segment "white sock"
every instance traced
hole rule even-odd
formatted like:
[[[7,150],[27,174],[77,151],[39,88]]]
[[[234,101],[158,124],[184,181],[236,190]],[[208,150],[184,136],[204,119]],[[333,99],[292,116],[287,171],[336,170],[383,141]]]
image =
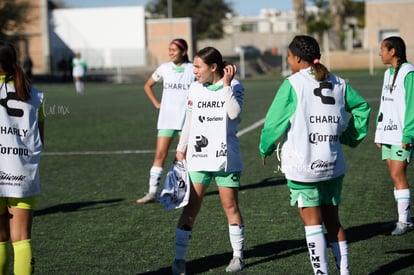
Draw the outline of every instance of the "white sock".
[[[85,94],[84,93],[84,82],[80,81],[79,89],[80,88],[79,90],[81,95]]]
[[[342,275],[349,275],[350,273],[348,267],[348,246],[346,241],[342,241],[338,242],[330,243],[331,248],[336,261],[336,264],[339,270],[339,274]]]
[[[75,87],[77,94],[81,95],[82,93],[82,88],[81,81],[76,80],[75,83]]]
[[[192,231],[187,231],[182,229],[176,228],[176,236],[175,255],[175,259],[181,259],[185,260],[186,258],[190,240],[191,239]]]
[[[394,196],[397,203],[398,215],[398,221],[406,223],[407,222],[411,222],[410,209],[410,189],[397,189],[399,190],[394,190]]]
[[[157,191],[161,177],[163,170],[163,169],[164,168],[160,167],[153,166],[150,170],[149,189],[149,193],[155,194]]]
[[[229,232],[230,240],[233,251],[233,257],[238,257],[242,259],[243,259],[243,252],[245,237],[245,229],[244,225],[240,225],[240,226],[236,224],[234,225],[229,225]]]
[[[322,225],[315,225],[313,226],[305,226],[306,239],[310,258],[311,264],[313,268],[314,274],[329,274],[327,261],[326,242]]]

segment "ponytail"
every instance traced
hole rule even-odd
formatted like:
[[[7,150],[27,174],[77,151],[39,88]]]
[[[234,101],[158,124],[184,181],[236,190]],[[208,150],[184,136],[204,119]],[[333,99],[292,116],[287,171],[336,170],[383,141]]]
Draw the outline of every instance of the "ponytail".
[[[16,63],[14,70],[14,77],[13,77],[15,89],[17,94],[17,96],[20,100],[25,101],[31,98],[30,90],[30,84],[24,73],[23,69],[17,64]]]
[[[5,83],[13,81],[18,99],[23,101],[27,101],[31,97],[30,92],[30,84],[22,68],[18,63],[17,58],[17,54],[16,50],[13,45],[7,42],[0,41],[0,65],[3,70],[6,73],[5,78]]]

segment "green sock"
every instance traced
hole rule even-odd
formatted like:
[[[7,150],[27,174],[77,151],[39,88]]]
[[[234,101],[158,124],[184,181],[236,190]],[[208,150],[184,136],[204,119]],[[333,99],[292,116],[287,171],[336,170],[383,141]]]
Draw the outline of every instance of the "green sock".
[[[30,239],[26,239],[18,242],[12,243],[14,251],[14,274],[24,275],[28,275],[33,274],[34,270],[34,258],[33,260],[31,241]]]
[[[5,275],[8,274],[8,261],[9,257],[8,252],[8,242],[0,242],[0,273],[1,275]]]

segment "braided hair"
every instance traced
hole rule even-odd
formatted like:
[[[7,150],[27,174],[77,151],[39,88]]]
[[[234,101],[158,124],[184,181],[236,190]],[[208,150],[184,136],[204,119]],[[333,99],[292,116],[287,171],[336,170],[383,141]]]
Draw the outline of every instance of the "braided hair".
[[[0,41],[0,66],[2,70],[6,73],[5,78],[5,83],[13,81],[16,91],[18,99],[24,101],[28,100],[30,97],[30,85],[28,80],[25,76],[25,74],[21,66],[19,65],[17,57],[17,52],[15,48],[10,42]]]
[[[329,77],[329,71],[324,65],[320,63],[320,56],[321,58],[320,48],[318,42],[313,37],[305,35],[296,35],[291,42],[288,47],[294,55],[309,63],[313,72],[315,73],[315,79],[318,81],[323,81]]]
[[[394,48],[395,52],[393,56],[397,58],[397,64],[396,66],[392,84],[390,87],[390,93],[392,93],[393,89],[397,76],[402,64],[406,63],[407,62],[406,53],[406,47],[404,41],[401,37],[393,36],[386,38],[383,40],[383,44],[387,49],[389,51]]]

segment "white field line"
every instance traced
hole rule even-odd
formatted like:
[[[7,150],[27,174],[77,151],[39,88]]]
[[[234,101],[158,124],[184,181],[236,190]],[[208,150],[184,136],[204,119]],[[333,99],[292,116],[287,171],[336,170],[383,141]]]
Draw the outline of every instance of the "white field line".
[[[113,155],[136,154],[151,154],[155,153],[155,150],[115,150],[113,151],[83,151],[61,152],[44,152],[43,151],[42,156],[72,156],[93,155]],[[240,137],[246,134],[263,125],[264,124],[265,118],[263,118],[245,128],[241,130],[237,133],[237,136]],[[366,100],[369,102],[377,101],[380,99],[376,98],[367,98]],[[174,153],[174,150],[169,151]]]

